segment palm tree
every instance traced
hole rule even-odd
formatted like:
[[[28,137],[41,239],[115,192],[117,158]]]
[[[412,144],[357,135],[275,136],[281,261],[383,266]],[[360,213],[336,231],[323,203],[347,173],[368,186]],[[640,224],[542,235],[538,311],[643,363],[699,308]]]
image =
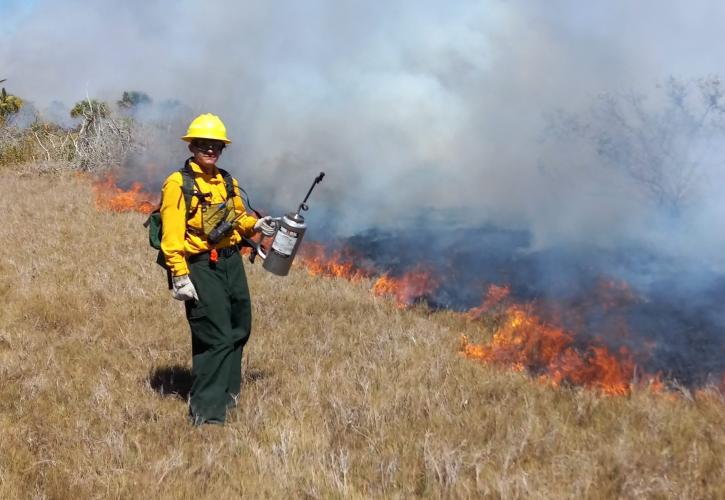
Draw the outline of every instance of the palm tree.
[[[24,104],[22,99],[16,96],[7,93],[6,89],[3,87],[0,91],[0,126],[6,121],[7,117],[18,112]],[[1,79],[0,83],[6,81],[6,79]]]

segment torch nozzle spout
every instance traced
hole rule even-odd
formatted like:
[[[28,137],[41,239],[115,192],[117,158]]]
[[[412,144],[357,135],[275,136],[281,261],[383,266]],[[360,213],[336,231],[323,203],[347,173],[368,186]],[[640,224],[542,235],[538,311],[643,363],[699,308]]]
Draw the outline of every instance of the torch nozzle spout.
[[[308,191],[303,201],[300,205],[297,212],[299,214],[301,210],[307,211],[308,207],[306,203],[311,193],[316,185],[321,182],[325,175],[324,171],[320,173],[315,179],[312,185]]]

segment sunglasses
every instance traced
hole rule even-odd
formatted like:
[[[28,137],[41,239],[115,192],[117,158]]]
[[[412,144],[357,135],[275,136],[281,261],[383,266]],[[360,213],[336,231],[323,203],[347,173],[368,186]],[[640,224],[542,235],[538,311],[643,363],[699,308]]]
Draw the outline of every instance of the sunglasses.
[[[194,141],[192,144],[194,147],[202,151],[211,151],[216,153],[220,153],[225,147],[224,143],[216,141]]]

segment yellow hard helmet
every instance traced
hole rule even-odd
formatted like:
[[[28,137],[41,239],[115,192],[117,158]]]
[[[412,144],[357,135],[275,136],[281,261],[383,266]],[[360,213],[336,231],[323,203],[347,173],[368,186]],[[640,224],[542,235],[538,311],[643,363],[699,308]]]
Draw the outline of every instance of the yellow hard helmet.
[[[226,127],[219,117],[213,114],[207,113],[198,116],[190,123],[186,135],[181,139],[190,143],[193,139],[210,139],[223,141],[226,145],[232,142],[226,137]]]

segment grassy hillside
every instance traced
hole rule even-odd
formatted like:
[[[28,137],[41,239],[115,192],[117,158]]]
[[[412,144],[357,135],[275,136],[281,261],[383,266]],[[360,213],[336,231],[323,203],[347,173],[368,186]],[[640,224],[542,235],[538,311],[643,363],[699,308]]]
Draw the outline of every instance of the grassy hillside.
[[[482,339],[481,324],[451,313],[401,309],[369,292],[369,284],[313,277],[300,268],[284,279],[266,273],[259,264],[247,267],[254,306],[254,329],[245,357],[241,402],[224,427],[191,428],[186,417],[191,341],[181,303],[172,300],[141,225],[143,215],[102,213],[95,210],[89,180],[68,174],[39,174],[31,167],[2,169],[0,240],[5,243],[0,276],[0,498],[211,498],[223,495],[258,497],[363,498],[372,497],[611,498],[616,497],[725,498],[725,403],[716,391],[696,398],[656,396],[640,389],[625,397],[607,397],[585,389],[555,389],[535,382],[519,372],[504,371],[462,358],[457,352],[459,335]]]

